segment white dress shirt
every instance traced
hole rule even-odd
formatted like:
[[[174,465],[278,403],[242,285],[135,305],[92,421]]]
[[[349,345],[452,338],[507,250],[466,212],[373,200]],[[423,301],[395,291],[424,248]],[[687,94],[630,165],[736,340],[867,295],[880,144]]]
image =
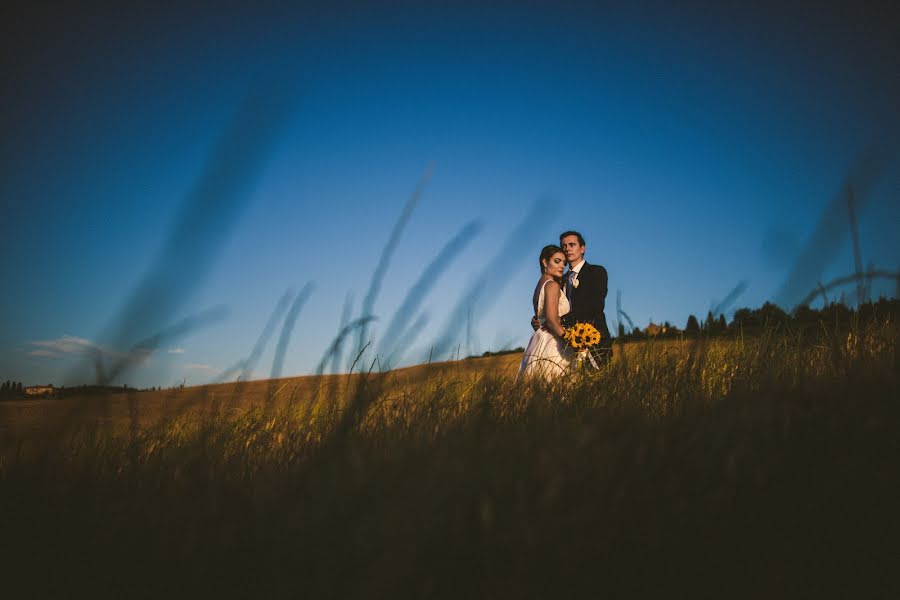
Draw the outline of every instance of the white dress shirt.
[[[567,299],[571,300],[572,290],[576,287],[574,283],[577,279],[580,272],[586,261],[583,258],[575,267],[571,267],[566,275],[566,280],[567,284],[566,289],[566,293]]]

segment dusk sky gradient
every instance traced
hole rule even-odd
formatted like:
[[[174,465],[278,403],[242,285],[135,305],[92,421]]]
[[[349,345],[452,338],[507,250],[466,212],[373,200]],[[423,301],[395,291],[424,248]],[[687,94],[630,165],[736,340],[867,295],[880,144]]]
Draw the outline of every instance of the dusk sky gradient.
[[[113,380],[140,387],[211,382],[249,354],[284,292],[313,284],[285,349],[283,375],[312,373],[337,332],[347,298],[357,319],[382,250],[420,180],[430,172],[386,270],[368,331],[374,349],[423,271],[455,235],[474,221],[415,309],[399,322],[421,324],[397,364],[421,363],[436,344],[451,348],[434,359],[526,345],[539,250],[566,229],[579,229],[587,239],[587,259],[609,270],[608,323],[616,327],[616,292],[636,325],[667,320],[683,328],[689,314],[700,316],[743,280],[748,287],[731,308],[758,305],[777,296],[829,204],[839,196],[855,159],[868,149],[879,157],[858,216],[863,260],[885,270],[900,269],[900,35],[900,22],[890,3],[798,4],[749,7],[730,3],[633,3],[629,5],[536,2],[478,5],[462,3],[261,3],[241,9],[194,4],[192,9],[53,7],[41,2],[4,10],[0,200],[3,209],[0,379],[55,385],[93,382],[92,347],[111,361],[144,338],[202,312],[224,306],[225,314],[184,330]],[[835,242],[817,280],[826,281],[853,271],[849,227]],[[279,324],[251,376],[268,378],[281,329]],[[873,295],[896,295],[896,283],[875,283]],[[174,292],[166,297],[141,292],[164,287]],[[457,303],[472,297],[472,310]]]

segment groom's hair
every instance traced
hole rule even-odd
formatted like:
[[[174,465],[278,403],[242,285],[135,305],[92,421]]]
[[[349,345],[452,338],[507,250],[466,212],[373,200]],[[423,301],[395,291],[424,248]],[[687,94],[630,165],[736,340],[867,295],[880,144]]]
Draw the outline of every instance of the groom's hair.
[[[580,246],[585,246],[585,240],[579,232],[575,231],[564,231],[559,237],[561,243],[563,238],[573,235],[577,237]]]

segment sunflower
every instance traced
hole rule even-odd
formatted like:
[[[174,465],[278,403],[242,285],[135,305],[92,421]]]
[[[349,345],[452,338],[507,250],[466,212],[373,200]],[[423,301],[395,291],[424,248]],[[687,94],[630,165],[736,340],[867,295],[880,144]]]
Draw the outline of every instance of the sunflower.
[[[565,330],[564,337],[568,346],[575,350],[580,350],[592,347],[600,343],[601,335],[594,325],[588,323],[579,322]]]

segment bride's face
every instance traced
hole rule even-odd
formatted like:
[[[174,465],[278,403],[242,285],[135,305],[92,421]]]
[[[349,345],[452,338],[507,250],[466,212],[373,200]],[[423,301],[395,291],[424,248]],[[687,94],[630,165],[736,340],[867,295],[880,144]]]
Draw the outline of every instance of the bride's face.
[[[562,277],[565,268],[566,260],[565,256],[561,251],[552,255],[545,263],[546,273],[554,277]]]

